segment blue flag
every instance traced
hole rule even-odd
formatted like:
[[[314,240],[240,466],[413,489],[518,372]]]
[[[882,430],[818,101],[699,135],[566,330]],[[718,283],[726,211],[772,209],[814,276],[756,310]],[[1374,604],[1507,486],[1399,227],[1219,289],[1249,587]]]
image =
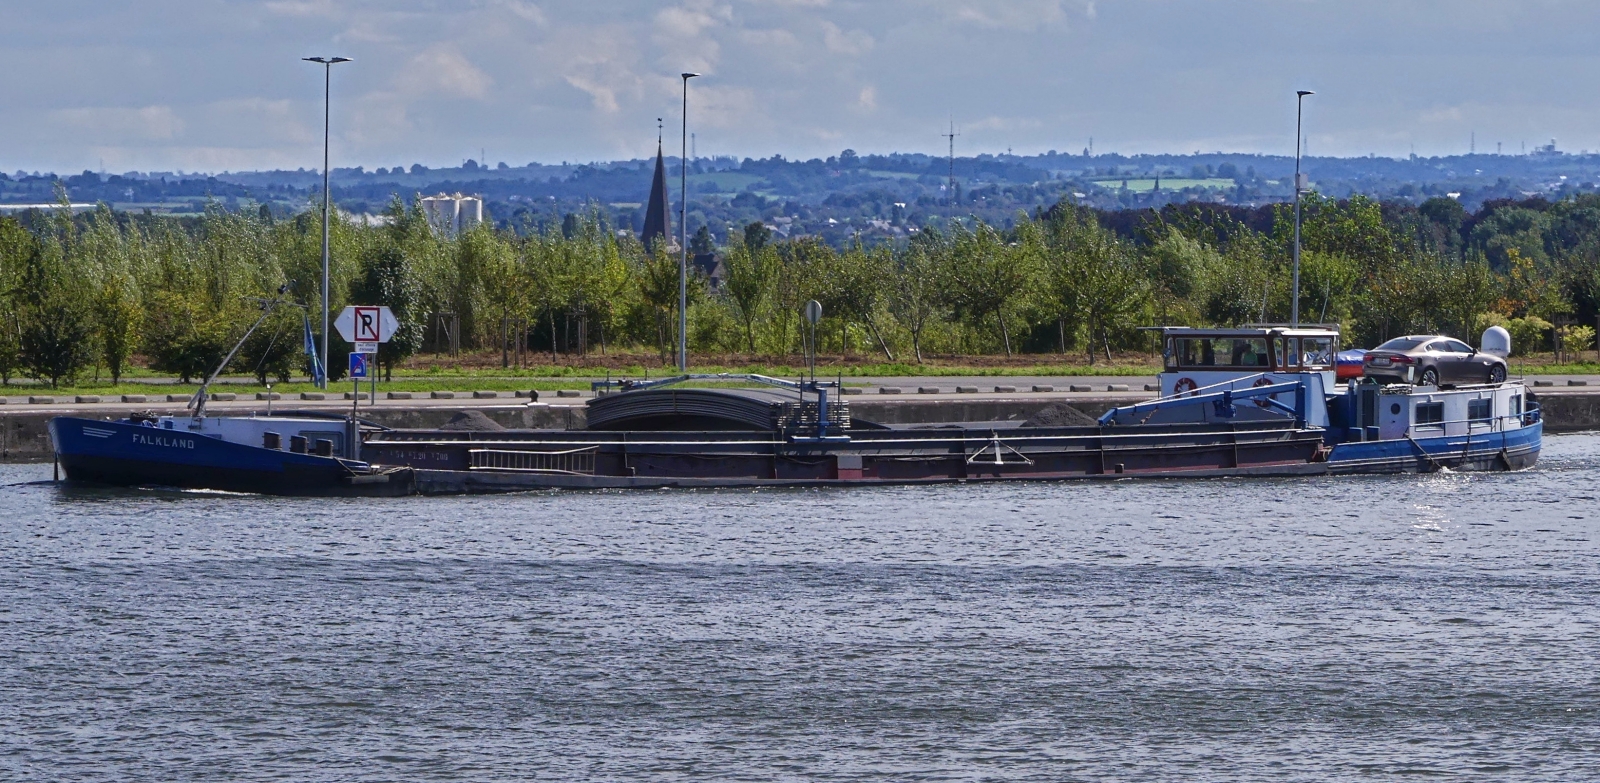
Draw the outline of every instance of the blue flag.
[[[312,382],[320,386],[324,382],[325,372],[322,362],[319,357],[308,316],[303,316],[304,328],[304,350],[310,359]]]

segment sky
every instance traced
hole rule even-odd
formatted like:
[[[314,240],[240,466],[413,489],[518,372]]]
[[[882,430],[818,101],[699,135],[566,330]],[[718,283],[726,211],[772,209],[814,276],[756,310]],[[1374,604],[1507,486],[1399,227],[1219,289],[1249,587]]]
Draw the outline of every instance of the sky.
[[[679,144],[683,70],[705,74],[689,83],[689,120],[699,156],[811,158],[842,151],[944,153],[953,122],[956,154],[1080,152],[1092,142],[1097,153],[1294,152],[1295,89],[1316,90],[1304,105],[1307,152],[1312,155],[1444,155],[1501,149],[1510,154],[1555,139],[1561,150],[1600,149],[1600,4],[1590,0],[690,0],[678,3],[637,0],[138,0],[0,0],[0,171],[215,171],[321,167],[323,72],[298,58],[330,54],[354,59],[333,69],[331,126],[333,166],[455,166],[469,158],[512,165],[635,158],[654,154],[658,118],[665,119],[668,150]]]

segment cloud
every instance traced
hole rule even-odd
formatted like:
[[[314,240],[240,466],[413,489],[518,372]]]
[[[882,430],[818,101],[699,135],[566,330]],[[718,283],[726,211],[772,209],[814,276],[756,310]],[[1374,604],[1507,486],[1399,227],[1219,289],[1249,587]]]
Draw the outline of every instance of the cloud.
[[[945,12],[949,18],[959,23],[974,24],[985,28],[1018,31],[1030,31],[1045,26],[1063,23],[1067,19],[1062,0],[989,0],[981,3],[969,2],[957,2],[949,5]]]
[[[988,116],[967,125],[966,129],[970,131],[1010,131],[1042,127],[1042,122],[1036,118],[1022,117]]]
[[[397,80],[405,91],[414,94],[430,94],[477,99],[484,99],[488,94],[488,89],[493,83],[493,79],[449,45],[438,45],[422,52],[412,58]]]
[[[865,54],[872,49],[874,42],[872,36],[861,30],[842,31],[836,24],[825,20],[822,24],[824,43],[829,51],[842,54],[857,55]]]
[[[517,18],[530,22],[542,27],[548,25],[548,18],[540,7],[532,3],[519,0],[498,0],[496,5],[503,8]]]
[[[639,73],[638,62],[641,47],[632,33],[626,27],[608,25],[585,29],[570,29],[551,39],[541,53],[541,60],[568,85],[588,95],[593,109],[604,114],[615,114],[621,111],[624,100],[635,100],[645,94],[645,79]],[[666,75],[658,73],[659,89],[667,90]]]
[[[234,128],[231,141],[240,144],[250,143],[241,137],[258,140],[263,144],[274,143],[303,144],[320,143],[320,127],[314,128],[306,120],[311,118],[300,113],[298,105],[287,99],[272,99],[251,97],[217,101],[201,107],[193,123],[197,132]]]
[[[268,12],[276,15],[305,18],[310,17],[334,17],[339,13],[331,0],[271,0],[262,5]]]
[[[63,109],[51,112],[51,119],[69,126],[95,130],[99,135],[132,137],[144,140],[168,140],[178,137],[184,131],[185,123],[170,106],[157,105],[138,108],[102,107]]]
[[[1465,118],[1465,113],[1461,107],[1457,106],[1437,107],[1421,112],[1418,118],[1422,123],[1458,123]]]
[[[1219,150],[1292,151],[1293,88],[1314,82],[1320,94],[1306,116],[1315,151],[1405,154],[1414,139],[1419,155],[1465,148],[1475,130],[1480,147],[1556,137],[1575,149],[1599,147],[1600,110],[1573,101],[1569,84],[1600,80],[1588,32],[1600,24],[1600,3],[1536,0],[1537,14],[1505,0],[1457,0],[1451,15],[1391,0],[1213,0],[1209,2],[1062,0],[620,0],[584,3],[543,0],[211,0],[197,3],[79,3],[68,20],[50,4],[9,4],[4,20],[14,46],[0,48],[0,68],[15,77],[0,83],[0,168],[83,170],[87,150],[135,150],[142,166],[194,169],[215,161],[242,168],[317,157],[321,134],[321,75],[292,57],[336,53],[357,60],[334,71],[334,150],[350,165],[459,161],[466,146],[485,146],[508,161],[589,159],[654,149],[654,117],[677,115],[681,70],[705,72],[690,88],[691,124],[699,128],[700,150],[754,157],[827,155],[845,146],[864,151],[943,151],[938,135],[951,115],[964,127],[963,150],[1082,148],[1093,135],[1099,151]]]
[[[709,72],[719,60],[720,44],[710,33],[716,28],[731,22],[732,12],[729,6],[697,2],[686,6],[670,7],[659,11],[654,18],[653,39],[662,52],[661,62],[672,69],[683,69],[699,72]]]

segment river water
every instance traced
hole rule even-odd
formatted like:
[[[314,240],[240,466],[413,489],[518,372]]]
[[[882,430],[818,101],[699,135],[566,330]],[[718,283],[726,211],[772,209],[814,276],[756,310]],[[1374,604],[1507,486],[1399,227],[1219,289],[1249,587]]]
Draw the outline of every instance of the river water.
[[[1592,778],[1600,760],[1600,435],[1549,436],[1541,465],[1526,473],[1274,480],[1141,481],[788,491],[668,491],[335,501],[192,493],[64,489],[47,483],[49,465],[0,465],[0,780],[1297,780],[1388,779],[1407,773],[1524,781]]]

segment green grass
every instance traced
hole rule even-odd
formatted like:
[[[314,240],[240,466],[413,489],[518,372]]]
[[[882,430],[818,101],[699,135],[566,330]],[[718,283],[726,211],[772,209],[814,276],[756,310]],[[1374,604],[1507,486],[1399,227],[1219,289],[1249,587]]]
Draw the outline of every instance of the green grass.
[[[560,389],[589,389],[588,382],[553,380],[475,378],[454,379],[454,382],[397,378],[394,382],[378,381],[379,394],[389,391],[427,392],[436,391],[511,391],[533,389],[548,391]],[[151,399],[163,399],[167,395],[192,395],[200,384],[164,384],[122,383],[114,385],[107,381],[102,383],[86,382],[52,389],[47,386],[0,386],[0,396],[26,396],[31,395],[65,397],[76,395],[118,396],[123,395],[144,395]],[[209,389],[214,393],[236,393],[242,396],[265,392],[266,387],[252,383],[214,383]],[[287,397],[304,392],[324,391],[309,383],[272,383],[272,391],[282,393]],[[354,389],[350,379],[330,383],[327,393],[337,394]],[[371,385],[363,380],[361,390],[368,391]]]
[[[524,368],[479,368],[435,367],[397,372],[393,381],[378,381],[378,392],[487,391],[589,389],[589,381],[609,377],[604,369],[546,365]],[[1160,370],[1155,364],[1133,364],[1125,363],[1086,365],[1055,364],[995,367],[877,363],[839,367],[822,365],[817,368],[818,377],[842,376],[851,379],[870,377],[988,377],[1033,376],[1073,377],[1088,376],[1151,376]],[[57,388],[31,382],[0,386],[0,396],[145,395],[152,398],[192,394],[200,384],[132,382],[125,378],[120,384],[85,379]],[[757,374],[790,380],[809,373],[803,366],[786,364],[693,365],[692,374]],[[672,368],[632,366],[610,371],[610,379],[660,378],[676,374]],[[210,386],[213,392],[250,395],[267,390],[257,383],[219,382]],[[320,390],[308,382],[272,383],[272,390],[289,396]],[[331,383],[328,392],[337,393],[353,389],[349,378]],[[165,376],[141,370],[127,374],[131,378],[167,380]],[[363,381],[363,391],[370,383]]]
[[[1536,364],[1519,362],[1516,357],[1512,357],[1510,364],[1512,374],[1541,375],[1600,375],[1600,363],[1587,362],[1559,364]]]

